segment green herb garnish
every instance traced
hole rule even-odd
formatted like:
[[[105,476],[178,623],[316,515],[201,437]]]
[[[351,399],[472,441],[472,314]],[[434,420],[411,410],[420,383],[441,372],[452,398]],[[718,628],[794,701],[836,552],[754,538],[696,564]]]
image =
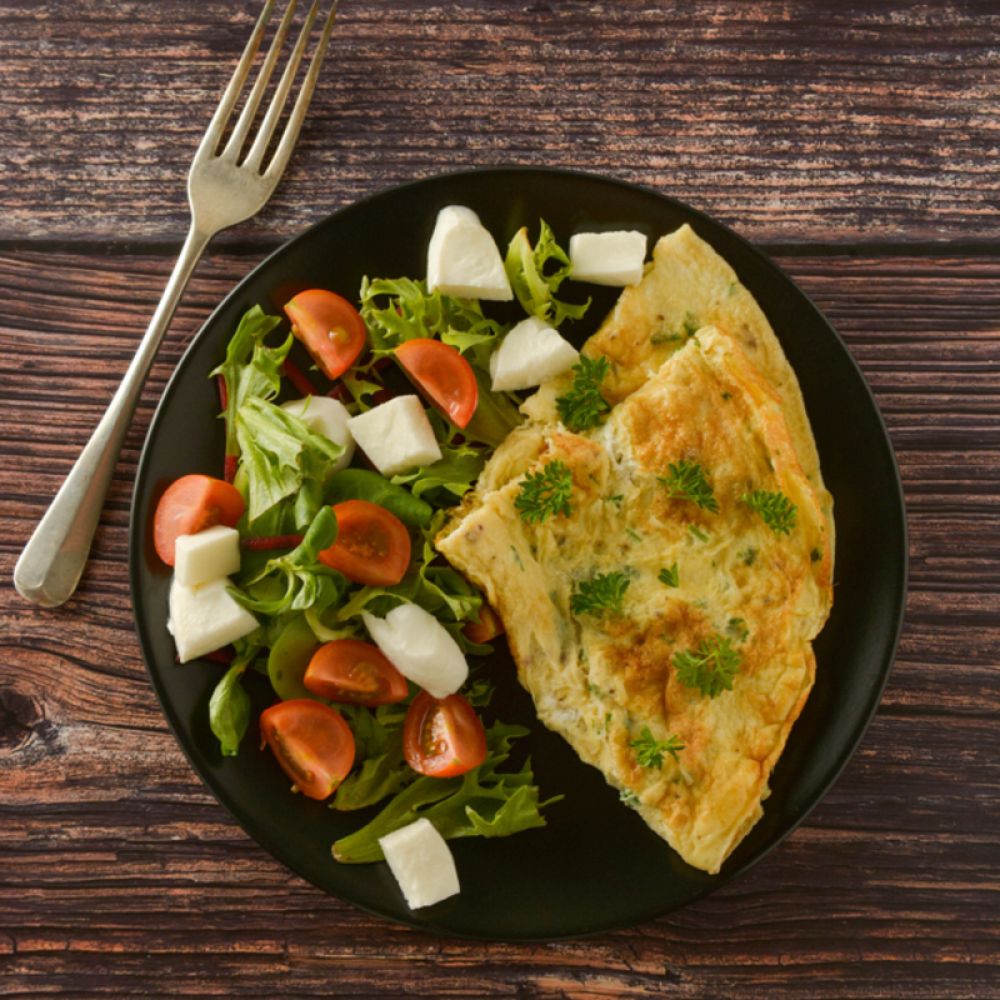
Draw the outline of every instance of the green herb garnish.
[[[676,736],[670,735],[666,740],[660,741],[656,740],[648,727],[644,727],[641,732],[640,737],[631,741],[629,745],[636,753],[636,759],[640,766],[648,768],[662,768],[665,754],[670,755],[676,763],[678,759],[678,753],[686,747]]]
[[[521,482],[521,488],[514,505],[523,520],[530,523],[543,521],[551,516],[561,514],[568,517],[572,510],[570,501],[572,492],[572,472],[565,463],[555,460],[546,464],[541,471],[527,475]]]
[[[612,572],[605,574],[599,574],[586,581],[581,581],[572,595],[570,605],[572,613],[576,615],[586,614],[599,615],[605,612],[621,614],[624,595],[630,584],[630,578],[623,572]]]
[[[679,586],[679,572],[676,560],[669,568],[663,568],[658,575],[658,579],[667,587],[675,588]]]
[[[741,496],[741,501],[746,504],[762,518],[775,534],[788,534],[795,527],[797,507],[780,491],[771,491],[757,490]]]
[[[659,481],[666,487],[671,498],[690,501],[712,513],[718,513],[719,507],[701,464],[682,460],[668,465],[669,475],[658,477]]]
[[[741,658],[738,652],[732,648],[730,640],[726,637],[716,634],[702,640],[698,647],[675,653],[673,661],[679,681],[686,686],[698,688],[703,695],[713,698],[723,691],[732,689],[733,678],[740,665]]]
[[[600,389],[602,382],[609,372],[610,365],[606,356],[593,359],[582,354],[579,361],[573,368],[573,383],[568,393],[557,398],[556,403],[559,415],[564,424],[572,431],[581,431],[597,426],[610,409],[610,405],[601,394]]]
[[[619,793],[619,797],[621,802],[630,808],[637,808],[640,803],[638,796],[635,792],[630,789],[622,789]]]

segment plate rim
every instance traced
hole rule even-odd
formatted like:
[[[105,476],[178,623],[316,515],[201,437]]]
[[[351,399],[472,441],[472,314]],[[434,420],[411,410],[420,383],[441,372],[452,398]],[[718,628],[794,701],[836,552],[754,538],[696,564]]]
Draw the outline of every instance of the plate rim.
[[[891,437],[873,390],[846,342],[811,297],[766,253],[732,227],[685,202],[647,184],[574,168],[509,165],[483,166],[431,173],[397,184],[389,184],[334,209],[275,247],[225,293],[189,340],[161,392],[148,425],[137,463],[129,507],[128,548],[129,586],[135,628],[146,672],[170,731],[198,779],[256,846],[319,892],[348,903],[384,921],[402,924],[423,932],[469,940],[521,943],[577,940],[648,922],[693,904],[735,880],[760,863],[795,832],[830,791],[856,753],[879,708],[896,659],[904,624],[909,585],[909,530],[902,479]],[[221,781],[200,768],[187,744],[187,731],[172,707],[160,678],[150,643],[140,623],[140,610],[145,603],[138,571],[145,532],[138,519],[139,489],[166,401],[184,375],[187,359],[237,293],[248,287],[277,260],[334,217],[361,210],[383,198],[403,194],[414,189],[489,174],[500,176],[568,177],[609,186],[655,198],[712,227],[722,229],[766,269],[774,270],[807,302],[836,341],[868,399],[880,431],[879,445],[883,447],[892,478],[894,507],[900,534],[898,589],[892,595],[892,630],[887,642],[878,680],[865,711],[860,714],[825,780],[803,802],[791,823],[760,851],[729,872],[694,892],[684,903],[637,912],[630,920],[598,923],[586,930],[574,930],[560,934],[503,935],[461,931],[411,911],[402,916],[385,913],[348,894],[318,885],[290,859],[260,842],[251,816],[229,799]]]

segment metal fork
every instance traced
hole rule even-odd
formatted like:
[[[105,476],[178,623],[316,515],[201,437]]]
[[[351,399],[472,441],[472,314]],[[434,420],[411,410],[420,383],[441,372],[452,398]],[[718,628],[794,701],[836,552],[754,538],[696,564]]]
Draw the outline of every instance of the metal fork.
[[[287,166],[309,104],[330,36],[339,0],[333,1],[303,83],[272,157],[264,163],[317,17],[320,0],[312,0],[290,58],[248,151],[243,155],[258,110],[293,18],[297,0],[290,0],[251,91],[223,149],[216,152],[250,72],[276,1],[268,0],[195,155],[188,177],[188,196],[191,214],[191,226],[161,299],[121,383],[97,427],[23,551],[14,570],[14,586],[23,597],[45,607],[55,607],[66,601],[75,591],[87,559],[120,449],[150,367],[192,272],[211,238],[218,232],[254,216],[268,200]]]

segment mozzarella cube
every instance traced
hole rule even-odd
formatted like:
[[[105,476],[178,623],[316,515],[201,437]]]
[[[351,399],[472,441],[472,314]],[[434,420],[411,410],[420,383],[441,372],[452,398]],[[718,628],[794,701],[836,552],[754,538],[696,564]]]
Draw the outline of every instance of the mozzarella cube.
[[[420,466],[431,464],[441,459],[442,455],[433,431],[419,398],[413,394],[394,398],[348,420],[348,428],[355,441],[382,475],[389,476]]]
[[[348,426],[350,414],[346,407],[339,401],[326,396],[311,395],[303,398],[286,402],[281,408],[302,420],[311,431],[325,437],[342,448],[342,453],[334,463],[333,470],[338,471],[348,466],[354,454],[355,443]]]
[[[454,858],[445,840],[429,820],[423,817],[406,826],[402,827],[378,839],[388,866],[399,884],[408,905],[412,909],[428,906],[459,893],[460,889]]]
[[[635,231],[614,231],[598,233],[579,233],[570,237],[571,278],[604,285],[621,286],[638,283],[642,278],[646,253],[647,237],[642,233]]]
[[[513,294],[498,247],[490,233],[481,223],[475,212],[465,206],[448,206],[439,212],[428,248],[427,271],[427,284],[430,292],[439,291],[456,297],[503,301],[512,300]]]
[[[258,622],[252,614],[235,601],[227,591],[230,581],[225,576],[194,587],[182,584],[174,577],[169,596],[169,615],[167,627],[174,637],[180,662],[184,663],[229,644],[247,635],[258,627]]]
[[[493,391],[507,391],[523,389],[538,385],[543,381],[570,369],[579,359],[578,351],[553,328],[537,317],[529,317],[513,327],[490,358],[490,371]]]
[[[440,699],[459,690],[468,676],[468,666],[463,653],[454,638],[434,616],[416,604],[404,603],[391,610],[383,619],[366,612],[361,616],[372,639],[382,652],[406,678],[423,688],[434,697]]]
[[[176,539],[174,572],[177,582],[186,586],[195,586],[237,572],[240,567],[239,533],[235,528],[217,525],[193,534],[180,536]]]

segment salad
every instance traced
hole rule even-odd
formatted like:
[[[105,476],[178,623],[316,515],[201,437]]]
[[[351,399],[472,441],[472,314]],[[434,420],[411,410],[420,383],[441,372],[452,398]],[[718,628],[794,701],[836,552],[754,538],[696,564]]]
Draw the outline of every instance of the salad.
[[[512,744],[528,730],[488,717],[492,685],[477,658],[489,653],[504,627],[481,593],[438,555],[432,542],[452,507],[472,488],[492,451],[520,421],[518,393],[582,363],[558,328],[583,316],[590,302],[558,298],[567,277],[621,285],[640,278],[646,238],[637,233],[576,234],[565,252],[543,220],[533,243],[526,227],[515,233],[503,258],[492,236],[468,207],[450,206],[440,211],[428,249],[427,278],[364,278],[355,304],[325,288],[295,294],[278,317],[255,307],[244,313],[213,376],[218,382],[226,439],[218,476],[187,474],[167,487],[153,514],[157,555],[173,569],[169,623],[181,662],[204,660],[226,664],[209,703],[210,724],[223,755],[246,753],[252,710],[246,685],[252,673],[266,676],[275,699],[257,720],[262,740],[297,792],[345,812],[380,806],[375,816],[331,845],[337,863],[388,862],[412,907],[428,905],[459,890],[446,840],[469,836],[497,837],[544,825],[546,808],[562,796],[543,799],[528,761],[518,769],[509,765]]]

